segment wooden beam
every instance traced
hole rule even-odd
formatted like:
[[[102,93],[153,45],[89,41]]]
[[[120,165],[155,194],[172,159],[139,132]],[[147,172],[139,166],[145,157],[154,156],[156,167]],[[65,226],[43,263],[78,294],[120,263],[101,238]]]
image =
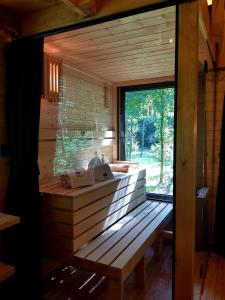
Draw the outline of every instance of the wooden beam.
[[[225,31],[224,29],[222,42],[221,44],[218,55],[216,61],[216,65],[218,68],[222,68],[225,67],[225,54],[224,56],[225,50]]]
[[[78,7],[83,11],[89,16],[92,16],[96,14],[97,12],[97,0],[78,0]]]
[[[209,49],[214,62],[216,59],[216,50],[215,45],[211,40],[211,22],[210,18],[208,5],[206,0],[199,0],[199,28],[204,38],[208,43]]]
[[[175,255],[176,259],[175,272],[175,299],[192,300],[193,296],[194,251],[195,243],[195,200],[196,178],[196,138],[197,116],[198,75],[198,43],[199,21],[199,9],[198,2],[195,1],[179,5],[178,59],[177,90],[177,112],[176,145],[176,181],[175,194],[176,200]]]
[[[24,36],[58,28],[65,26],[83,22],[84,19],[80,17],[76,14],[64,3],[60,3],[57,5],[51,6],[48,8],[31,13],[23,16],[22,29],[22,36]],[[159,3],[166,3],[169,1],[167,0],[107,0],[101,1],[99,0],[99,4],[97,8],[97,13],[93,16],[87,18],[90,19],[98,19],[98,18],[115,14],[152,4],[153,5]]]
[[[63,0],[63,4],[64,3],[69,7],[76,13],[81,17],[87,17],[87,14],[80,9],[77,5],[75,1],[71,0]]]
[[[209,40],[210,38],[211,27],[211,23],[208,6],[206,0],[199,0],[199,21],[200,29],[202,32],[205,39]]]
[[[64,3],[68,6],[81,17],[89,17],[95,15],[97,11],[96,7],[96,0],[63,0]]]
[[[213,42],[218,44],[221,45],[223,39],[224,23],[224,7],[225,1],[223,0],[214,0],[212,3],[212,7],[211,26],[211,37]]]

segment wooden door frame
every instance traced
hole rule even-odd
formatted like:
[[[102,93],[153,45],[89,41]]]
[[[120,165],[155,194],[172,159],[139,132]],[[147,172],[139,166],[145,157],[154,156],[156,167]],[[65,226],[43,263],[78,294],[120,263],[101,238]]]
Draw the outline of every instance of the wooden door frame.
[[[105,16],[96,16],[85,21],[63,27],[54,28],[50,27],[46,24],[47,30],[43,31],[39,22],[44,23],[39,11],[38,13],[39,21],[32,25],[31,31],[36,33],[26,38],[36,38],[105,22],[111,20],[151,10],[182,3],[178,5],[177,20],[177,33],[176,74],[175,83],[177,83],[176,94],[177,105],[176,122],[176,134],[175,141],[176,145],[175,162],[175,185],[176,189],[175,194],[174,216],[176,216],[175,221],[175,238],[174,245],[175,249],[174,270],[174,290],[173,298],[179,300],[191,300],[193,297],[193,280],[194,258],[194,242],[195,226],[194,222],[195,214],[195,200],[196,154],[197,88],[198,80],[197,76],[198,72],[198,37],[199,23],[198,25],[199,12],[198,1],[169,1],[155,0],[152,7],[144,5],[138,9],[136,5],[128,7],[127,11],[119,11],[115,9],[112,13]]]
[[[177,73],[176,71],[177,81],[177,99],[176,134],[175,175],[175,200],[175,254],[174,295],[174,299],[193,300],[194,266],[195,234],[195,221],[196,165],[197,116],[198,78],[198,44],[199,22],[199,7],[197,1],[178,5],[177,18],[177,49],[176,53],[177,57],[176,61]]]

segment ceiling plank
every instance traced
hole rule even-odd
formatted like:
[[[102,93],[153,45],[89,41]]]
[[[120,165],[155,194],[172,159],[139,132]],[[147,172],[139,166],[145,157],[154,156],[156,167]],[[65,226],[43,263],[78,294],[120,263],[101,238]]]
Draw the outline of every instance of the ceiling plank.
[[[153,25],[164,23],[170,19],[172,17],[174,21],[174,17],[175,11],[174,7],[168,7],[163,9],[163,14],[159,11],[161,10],[156,10],[148,12],[130,16],[125,18],[119,19],[114,20],[103,23],[98,24],[87,27],[81,28],[78,30],[73,30],[65,32],[55,35],[51,35],[47,37],[46,38],[46,42],[57,40],[61,40],[64,38],[69,38],[73,36],[90,33],[104,29],[111,28],[115,28],[115,30],[118,26],[120,29],[122,25],[129,26],[138,21],[138,22],[142,20],[143,21],[150,19]]]
[[[84,72],[93,74],[112,82],[147,78],[161,76],[173,76],[175,67],[175,9],[173,13],[167,9],[160,9],[155,16],[151,17],[151,13],[155,14],[155,11],[137,15],[134,18],[128,17],[90,27],[74,30],[69,33],[57,35],[45,39],[45,51],[56,56],[60,57],[65,61],[73,65]]]
[[[78,64],[84,64],[87,66],[93,67],[97,67],[100,65],[104,64],[106,65],[120,63],[126,63],[143,60],[148,61],[154,61],[157,59],[165,59],[169,57],[170,57],[174,58],[175,54],[175,53],[174,49],[169,49],[169,52],[168,50],[162,51],[159,55],[156,51],[152,53],[148,51],[146,52],[141,51],[130,55],[126,52],[125,54],[115,58],[109,57],[106,58],[101,60],[101,57],[97,59],[89,58],[76,57],[70,56],[71,59]]]

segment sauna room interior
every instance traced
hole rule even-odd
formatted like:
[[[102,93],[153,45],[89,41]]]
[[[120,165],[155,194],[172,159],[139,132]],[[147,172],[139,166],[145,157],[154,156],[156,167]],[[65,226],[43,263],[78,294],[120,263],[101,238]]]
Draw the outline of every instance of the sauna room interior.
[[[224,74],[224,13],[224,1],[185,1],[177,6],[164,1],[126,1],[122,4],[117,1],[50,1],[52,5],[23,0],[20,5],[0,0],[0,16],[4,16],[0,30],[0,70],[2,91],[0,95],[1,126],[0,153],[1,176],[0,191],[0,298],[4,300],[17,299],[18,295],[27,299],[61,300],[90,299],[166,299],[223,299],[225,292],[223,284],[225,265],[224,241],[222,235],[224,206],[223,202],[224,142],[221,138],[224,127],[223,104],[225,87]]]

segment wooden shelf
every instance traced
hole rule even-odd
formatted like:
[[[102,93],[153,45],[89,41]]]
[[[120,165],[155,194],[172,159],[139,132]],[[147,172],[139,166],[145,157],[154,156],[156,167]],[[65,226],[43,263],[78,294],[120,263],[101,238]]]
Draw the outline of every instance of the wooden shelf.
[[[0,230],[2,230],[17,224],[20,222],[20,218],[16,216],[10,215],[4,213],[0,213]]]
[[[0,262],[0,282],[2,282],[11,276],[15,273],[15,268],[13,266],[5,264],[5,263]]]

